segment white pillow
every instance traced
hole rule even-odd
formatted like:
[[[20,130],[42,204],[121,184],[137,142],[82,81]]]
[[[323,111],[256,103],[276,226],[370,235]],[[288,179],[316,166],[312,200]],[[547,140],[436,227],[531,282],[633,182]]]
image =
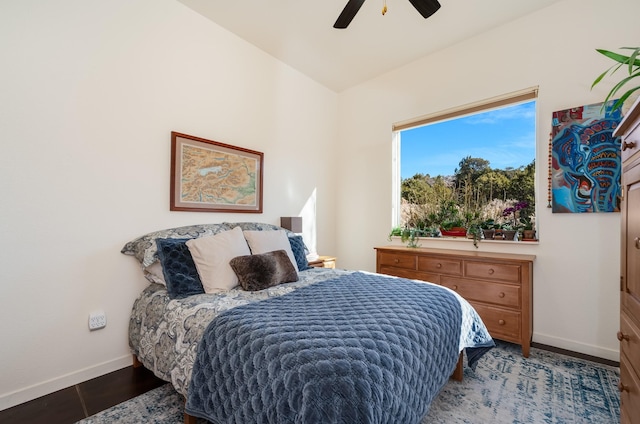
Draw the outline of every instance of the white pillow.
[[[251,254],[261,254],[279,250],[285,250],[296,271],[299,272],[299,270],[287,234],[284,230],[276,230],[274,231],[244,231],[244,236],[251,250]]]
[[[215,293],[232,289],[239,284],[237,276],[229,264],[230,260],[238,256],[250,255],[251,253],[239,226],[235,228],[212,236],[204,237],[188,240],[186,244],[192,256],[202,283],[205,293]]]

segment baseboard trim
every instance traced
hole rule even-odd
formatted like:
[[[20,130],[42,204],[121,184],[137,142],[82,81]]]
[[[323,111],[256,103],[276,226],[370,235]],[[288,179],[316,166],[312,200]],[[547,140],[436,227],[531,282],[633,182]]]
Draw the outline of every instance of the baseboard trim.
[[[52,379],[39,383],[11,392],[0,395],[0,410],[8,409],[12,407],[38,398],[75,385],[126,367],[132,365],[132,355],[124,355],[124,356],[89,367]]]
[[[532,346],[547,350],[597,362],[608,364],[614,366],[619,366],[612,363],[619,364],[620,356],[619,350],[609,349],[582,343],[574,341],[536,333],[534,332]]]
[[[124,356],[89,367],[12,392],[0,395],[0,410],[4,410],[55,392],[132,365],[132,355],[124,355]],[[536,332],[533,336],[532,346],[538,348],[613,366],[619,366],[620,354],[618,350],[608,349],[576,342],[551,336],[538,334]]]

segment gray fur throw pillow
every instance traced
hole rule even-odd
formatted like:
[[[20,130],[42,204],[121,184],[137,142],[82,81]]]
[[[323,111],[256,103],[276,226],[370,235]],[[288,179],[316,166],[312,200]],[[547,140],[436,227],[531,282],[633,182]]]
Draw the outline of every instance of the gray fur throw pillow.
[[[283,283],[298,281],[298,275],[290,259],[285,250],[278,250],[261,254],[248,255],[235,257],[229,262],[237,277],[242,288],[247,291],[255,291],[262,290]]]

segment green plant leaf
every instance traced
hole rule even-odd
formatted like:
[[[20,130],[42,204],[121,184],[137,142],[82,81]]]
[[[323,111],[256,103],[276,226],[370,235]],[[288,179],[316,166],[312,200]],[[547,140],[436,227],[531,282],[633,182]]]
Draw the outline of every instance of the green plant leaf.
[[[634,63],[638,62],[639,63],[635,66],[640,66],[640,60],[637,59],[638,55],[640,52],[640,48],[638,48],[634,50],[634,52],[630,55],[629,64],[629,74],[631,74],[635,71],[633,69]]]
[[[615,110],[619,107],[622,107],[623,103],[636,91],[640,89],[640,86],[627,91],[627,92],[622,95],[613,106],[613,110]]]
[[[613,86],[615,87],[612,88],[608,97],[611,97],[615,95],[615,93],[617,93],[628,80],[628,78],[625,78]]]
[[[629,73],[614,85],[609,92],[604,100],[602,109],[604,109],[606,104],[615,97],[618,92],[622,90],[623,86],[640,76],[640,47],[623,47],[620,49],[633,51],[629,56],[603,49],[595,49],[598,52],[617,63],[613,65],[595,79],[591,86],[591,89],[603,80],[606,76],[610,77],[622,67],[624,66]],[[624,103],[636,90],[640,89],[639,85],[628,90],[619,98],[613,103],[612,110],[614,111],[621,108]]]
[[[622,64],[627,64],[631,66],[640,66],[640,60],[636,59],[637,55],[637,50],[631,56],[627,56],[607,50],[600,49],[596,49],[596,51],[613,60]]]
[[[591,86],[591,90],[597,84],[606,76],[609,71],[610,68],[609,68],[597,77],[594,81]]]

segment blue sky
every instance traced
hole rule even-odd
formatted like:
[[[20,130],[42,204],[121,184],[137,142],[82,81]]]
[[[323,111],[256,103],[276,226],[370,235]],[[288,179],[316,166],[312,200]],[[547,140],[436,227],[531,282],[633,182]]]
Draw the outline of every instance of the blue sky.
[[[417,173],[428,174],[434,177],[438,175],[453,175],[461,159],[467,156],[486,159],[494,169],[515,168],[529,164],[535,157],[535,101],[517,105],[403,131],[401,137],[401,179],[409,178]]]

